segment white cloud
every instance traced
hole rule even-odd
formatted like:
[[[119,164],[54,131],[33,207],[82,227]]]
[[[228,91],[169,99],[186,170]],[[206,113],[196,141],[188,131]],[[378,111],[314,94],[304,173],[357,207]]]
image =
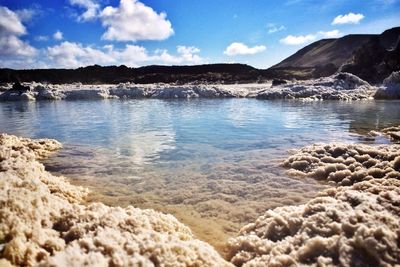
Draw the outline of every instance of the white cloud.
[[[61,31],[57,30],[53,35],[53,38],[56,40],[62,40],[63,38],[63,33]]]
[[[380,34],[384,31],[391,28],[399,26],[399,22],[400,12],[397,12],[397,13],[389,16],[387,15],[381,17],[373,20],[369,20],[369,21],[362,24],[354,25],[350,27],[347,31],[347,33],[356,34]]]
[[[182,62],[189,62],[195,64],[199,64],[203,62],[204,60],[204,59],[197,55],[200,51],[201,50],[197,48],[192,46],[189,47],[185,46],[178,46],[177,49],[179,56],[182,60]]]
[[[280,40],[280,42],[286,45],[299,45],[303,44],[316,40],[317,36],[318,35],[313,34],[310,34],[306,35],[298,35],[300,36],[289,35],[286,37]]]
[[[344,24],[358,24],[364,17],[364,15],[360,13],[356,14],[352,13],[349,13],[345,15],[339,15],[336,17],[334,19],[331,24],[333,25]]]
[[[64,41],[59,45],[47,48],[47,55],[53,66],[70,68],[88,65],[95,64],[106,64],[113,61],[113,58],[102,51],[88,46],[84,46],[78,43]]]
[[[15,57],[29,57],[35,55],[36,49],[29,45],[28,43],[21,40],[20,37],[27,34],[26,27],[22,24],[21,20],[17,14],[6,7],[0,6],[0,57],[4,58]]]
[[[166,19],[166,14],[162,12],[159,14],[150,7],[145,5],[137,0],[121,0],[119,7],[108,6],[101,12],[100,17],[103,26],[106,27],[106,31],[101,38],[107,40],[126,41],[153,40],[162,40],[166,39],[174,33],[170,21]]]
[[[5,57],[19,56],[26,57],[34,56],[36,52],[36,49],[31,46],[27,43],[24,42],[14,35],[7,35],[3,36],[0,36],[0,57],[4,56]]]
[[[277,25],[273,23],[269,23],[267,26],[268,32],[270,34],[278,32],[286,29],[286,27],[282,25]]]
[[[105,65],[119,65],[123,64],[129,66],[136,66],[152,64],[195,64],[206,63],[205,59],[201,58],[198,54],[200,51],[197,47],[177,46],[177,55],[172,55],[166,50],[157,50],[151,54],[144,47],[135,45],[127,45],[121,49],[115,49],[113,45],[107,45],[102,48],[97,48],[76,43],[66,41],[56,46],[47,48],[46,54],[47,54],[49,61],[48,65],[55,67],[75,68],[78,67],[96,64]]]
[[[35,40],[38,41],[48,41],[49,39],[49,37],[44,35],[39,35],[35,37]]]
[[[41,12],[36,9],[28,9],[28,8],[26,9],[16,10],[15,12],[21,21],[25,21],[23,22],[29,21],[36,15]]]
[[[22,35],[26,34],[26,30],[20,19],[16,13],[10,10],[6,7],[0,6],[0,33],[4,33],[16,35]]]
[[[324,38],[337,38],[342,36],[342,34],[339,30],[335,29],[336,30],[328,31],[319,31],[318,34]]]
[[[225,49],[224,54],[231,56],[239,55],[254,54],[259,53],[267,49],[266,48],[266,47],[262,45],[255,46],[253,47],[249,47],[246,45],[242,43],[237,42],[233,42]]]
[[[337,38],[342,36],[343,35],[339,30],[335,29],[336,30],[326,31],[320,31],[314,34],[300,35],[296,36],[292,35],[288,35],[288,36],[280,40],[281,43],[287,45],[300,45],[304,44],[309,43],[318,39],[319,38]]]
[[[92,0],[69,0],[69,1],[71,5],[75,5],[80,7],[86,9],[86,11],[82,13],[82,14],[78,16],[78,21],[87,21],[95,19],[98,15],[100,7],[100,6],[96,1]]]

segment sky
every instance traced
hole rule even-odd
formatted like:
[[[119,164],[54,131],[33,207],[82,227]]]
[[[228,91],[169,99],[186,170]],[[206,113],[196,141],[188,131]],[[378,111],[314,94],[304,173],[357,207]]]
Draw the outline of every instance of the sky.
[[[387,29],[400,25],[400,0],[221,0],[29,0],[0,0],[0,67],[20,69],[41,68],[73,68],[90,65],[123,65],[134,67],[157,64],[162,65],[186,65],[220,63],[243,63],[259,68],[267,68],[279,62],[314,41],[327,38],[337,38],[347,34],[380,33]]]

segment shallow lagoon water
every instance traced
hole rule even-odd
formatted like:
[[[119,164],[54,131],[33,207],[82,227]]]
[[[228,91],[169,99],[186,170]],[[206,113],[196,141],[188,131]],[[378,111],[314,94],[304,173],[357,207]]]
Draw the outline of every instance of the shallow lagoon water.
[[[54,138],[64,143],[64,149],[44,162],[48,170],[70,177],[73,182],[93,189],[88,201],[102,201],[111,205],[132,205],[143,208],[152,208],[173,214],[192,229],[198,237],[212,243],[219,250],[227,238],[234,235],[240,227],[256,218],[267,209],[278,206],[303,203],[326,186],[311,179],[300,179],[287,176],[280,164],[288,154],[288,150],[319,142],[371,142],[364,139],[364,134],[371,130],[379,129],[400,123],[400,102],[394,101],[318,102],[288,101],[261,101],[253,99],[234,99],[152,100],[140,100],[65,101],[0,103],[0,131],[32,138]],[[376,142],[388,142],[382,138]]]

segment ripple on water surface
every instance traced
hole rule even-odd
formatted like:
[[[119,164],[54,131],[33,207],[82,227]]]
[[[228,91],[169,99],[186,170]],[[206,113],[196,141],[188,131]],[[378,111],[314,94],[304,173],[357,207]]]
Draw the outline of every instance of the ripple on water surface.
[[[285,101],[260,101],[252,99],[226,99],[222,100],[145,100],[63,101],[28,103],[0,103],[0,131],[33,138],[41,137],[54,138],[64,143],[64,149],[45,162],[48,170],[68,176],[74,183],[90,187],[93,192],[88,201],[102,201],[111,205],[132,205],[144,208],[152,208],[173,214],[183,222],[190,226],[196,235],[220,248],[226,238],[235,234],[240,226],[252,221],[269,208],[278,206],[304,203],[325,186],[310,179],[299,179],[287,177],[280,165],[288,150],[317,142],[363,142],[362,135],[369,131],[400,123],[400,104],[395,101],[317,102]]]

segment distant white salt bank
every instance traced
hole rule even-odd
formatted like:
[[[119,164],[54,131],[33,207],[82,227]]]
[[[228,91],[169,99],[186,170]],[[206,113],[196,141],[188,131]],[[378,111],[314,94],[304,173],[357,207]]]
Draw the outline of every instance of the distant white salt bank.
[[[338,73],[332,76],[312,80],[300,81],[282,81],[277,83],[273,82],[260,84],[192,84],[182,85],[160,84],[140,84],[123,83],[116,85],[85,85],[78,83],[57,85],[53,84],[27,83],[23,84],[29,89],[13,89],[12,83],[0,88],[4,92],[0,94],[0,101],[24,101],[47,100],[63,100],[120,99],[136,99],[140,98],[171,99],[210,98],[246,98],[269,99],[293,99],[316,100],[358,100],[379,98],[390,99],[400,98],[399,73],[393,73],[385,82],[381,87],[376,87],[361,79],[354,75],[347,73]]]

